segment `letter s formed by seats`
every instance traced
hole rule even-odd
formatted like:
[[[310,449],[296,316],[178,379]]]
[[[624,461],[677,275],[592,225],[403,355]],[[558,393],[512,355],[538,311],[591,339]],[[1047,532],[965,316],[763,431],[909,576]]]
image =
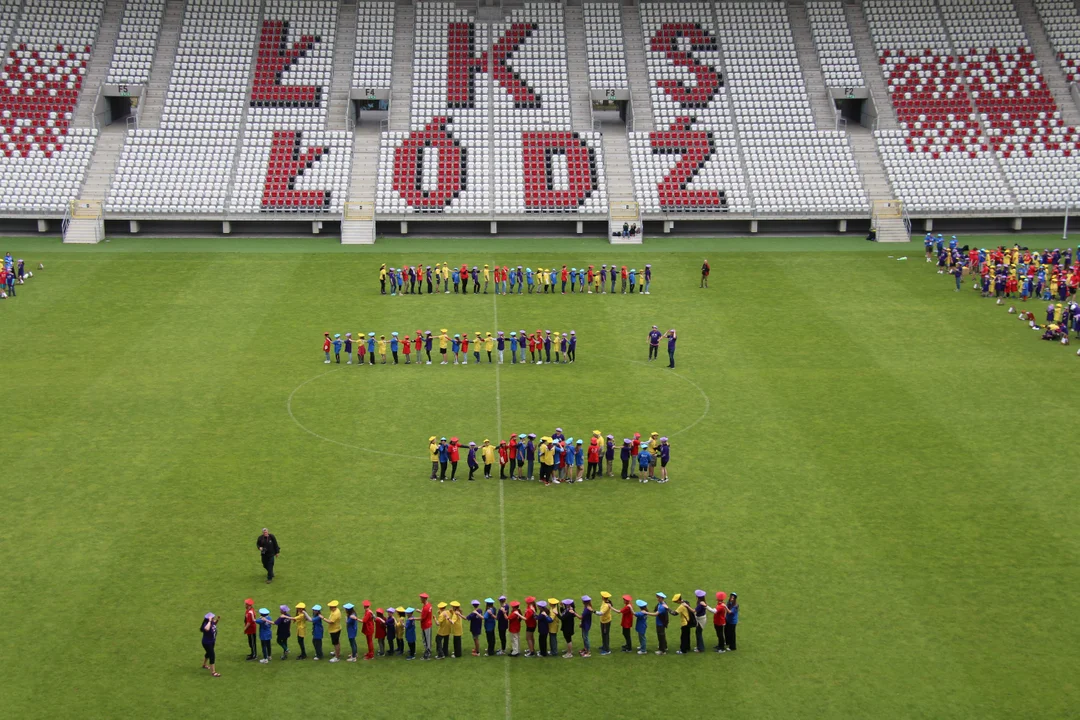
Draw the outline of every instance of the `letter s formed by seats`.
[[[698,23],[664,23],[651,38],[649,49],[654,52],[661,52],[677,67],[686,68],[694,77],[697,84],[677,79],[662,79],[656,84],[685,109],[706,108],[723,86],[723,79],[715,67],[700,63],[692,53],[697,52],[715,52],[718,48],[716,39]]]

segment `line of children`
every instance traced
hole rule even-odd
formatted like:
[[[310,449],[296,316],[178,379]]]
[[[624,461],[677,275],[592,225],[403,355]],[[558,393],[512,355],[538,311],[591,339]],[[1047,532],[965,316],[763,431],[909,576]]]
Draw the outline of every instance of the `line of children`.
[[[515,433],[495,446],[486,437],[480,446],[473,442],[467,443],[469,478],[472,482],[482,460],[484,479],[491,479],[493,462],[498,458],[500,479],[531,481],[537,478],[545,485],[572,484],[607,476],[614,477],[614,463],[617,450],[614,435],[603,435],[600,430],[594,430],[588,440],[565,437],[562,428],[556,428],[552,435],[538,438],[535,433]],[[672,453],[669,439],[654,431],[643,443],[640,433],[634,433],[633,438],[625,438],[618,451],[622,465],[621,479],[637,479],[643,484],[653,479],[662,484],[669,481],[668,468]],[[429,436],[428,449],[431,466],[430,480],[445,481],[448,465],[451,470],[450,480],[455,482],[460,446],[459,439]]]
[[[352,365],[354,360],[354,343],[356,365],[364,366],[367,354],[369,364],[375,366],[377,353],[382,364],[390,364],[421,365],[433,365],[432,350],[437,339],[440,365],[469,365],[471,352],[473,364],[481,364],[485,358],[488,364],[505,362],[505,352],[509,350],[511,364],[570,364],[576,361],[577,336],[575,330],[567,331],[538,330],[530,335],[525,330],[509,332],[509,339],[503,330],[496,333],[476,331],[471,339],[469,332],[451,335],[444,327],[436,337],[431,331],[417,330],[414,337],[392,332],[388,341],[386,335],[377,336],[374,332],[356,334],[355,344],[352,333],[336,334],[324,333],[323,344],[324,364],[341,364],[343,351],[346,365]]]
[[[395,268],[382,264],[378,272],[381,294],[395,296],[418,294],[450,294],[451,290],[456,294],[487,294],[493,282],[494,294],[566,294],[568,287],[571,293],[590,294],[615,294],[617,284],[621,280],[620,292],[634,294],[651,294],[652,264],[646,264],[640,268],[602,264],[598,270],[594,264],[584,267],[538,268],[483,265],[482,269],[475,265],[470,268],[467,264],[452,268],[445,261],[441,264]]]
[[[33,277],[33,273],[25,269],[25,263],[23,259],[14,260],[10,253],[6,253],[0,266],[0,299],[17,297],[16,286],[24,284],[25,280]]]
[[[523,604],[504,595],[471,601],[471,613],[464,615],[459,601],[439,602],[435,611],[426,592],[420,595],[420,607],[390,606],[370,612],[371,600],[364,600],[365,619],[358,618],[353,602],[343,604],[351,653],[346,661],[358,661],[357,628],[370,623],[370,630],[363,629],[364,635],[373,635],[378,641],[377,652],[369,642],[365,659],[398,656],[410,661],[417,657],[417,620],[423,631],[423,659],[462,658],[462,638],[466,624],[473,641],[472,656],[559,657],[559,635],[564,645],[563,658],[574,658],[574,636],[580,633],[582,643],[576,655],[587,658],[592,656],[591,632],[594,624],[600,625],[600,656],[612,655],[610,631],[617,612],[623,632],[622,652],[635,652],[630,630],[637,632],[637,655],[647,654],[648,619],[654,617],[659,656],[667,653],[667,626],[674,617],[680,621],[680,645],[676,655],[706,652],[705,629],[711,614],[716,640],[713,650],[719,653],[737,650],[738,593],[715,592],[715,606],[709,604],[705,590],[697,589],[694,606],[679,593],[672,596],[670,607],[665,592],[655,592],[657,603],[651,610],[647,601],[623,594],[623,607],[616,612],[612,594],[602,590],[597,608],[589,595],[582,595],[580,611],[576,599],[526,597]],[[270,636],[275,625],[278,629],[278,644],[283,648],[282,661],[288,658],[288,640],[292,625],[296,626],[301,652],[296,659],[307,659],[304,642],[308,623],[312,625],[315,662],[327,658],[323,651],[324,624],[330,629],[333,647],[327,660],[332,663],[341,661],[339,603],[335,600],[327,604],[331,615],[324,617],[321,605],[315,604],[308,615],[305,603],[296,603],[296,615],[290,615],[287,605],[281,605],[279,618],[271,622],[268,608],[260,609],[257,619],[262,647],[261,664],[270,664]],[[217,634],[217,617],[208,612],[200,626],[203,635],[204,667],[214,667],[213,645]],[[432,626],[436,630],[434,655],[430,647]],[[520,638],[523,625],[526,633],[526,646],[523,653]]]

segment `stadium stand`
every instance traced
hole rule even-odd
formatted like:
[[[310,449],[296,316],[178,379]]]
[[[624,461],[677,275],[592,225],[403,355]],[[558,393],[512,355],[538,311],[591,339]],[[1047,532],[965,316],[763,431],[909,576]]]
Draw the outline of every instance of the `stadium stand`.
[[[148,83],[165,9],[165,0],[127,0],[124,10],[117,41],[106,81],[109,84],[143,84]]]
[[[826,87],[832,88],[857,87],[864,87],[864,80],[848,23],[841,0],[807,0],[806,9],[816,49],[821,62],[823,77]]]
[[[608,2],[585,2],[583,8],[590,90],[606,98],[609,90],[627,90],[629,86],[626,67],[626,57],[619,4]]]
[[[1069,83],[1080,82],[1080,16],[1076,3],[1072,0],[1035,0],[1035,4],[1049,40],[1053,47],[1061,67]]]
[[[352,79],[352,87],[356,90],[374,89],[389,90],[392,86],[392,63],[394,40],[395,3],[387,1],[357,2],[356,38]]]

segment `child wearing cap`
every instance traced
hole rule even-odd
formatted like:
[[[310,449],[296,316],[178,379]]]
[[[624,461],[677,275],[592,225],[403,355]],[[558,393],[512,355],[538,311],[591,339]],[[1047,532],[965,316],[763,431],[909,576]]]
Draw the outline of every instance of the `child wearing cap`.
[[[415,353],[417,357],[417,365],[421,364],[421,354],[424,344],[424,337],[420,330],[417,330],[413,343]],[[430,345],[428,348],[428,353],[427,364],[430,364]],[[429,331],[428,338],[429,346],[431,340]]]
[[[380,335],[377,344],[378,351],[380,359],[380,364],[386,364],[386,359],[387,343],[385,335]]]
[[[249,653],[245,660],[253,660],[257,659],[257,631],[256,614],[253,607],[254,601],[249,597],[245,602],[244,632],[248,642],[249,649]]]
[[[552,618],[548,611],[548,605],[547,601],[541,600],[536,603],[537,608],[536,615],[537,632],[539,643],[538,653],[540,657],[547,657],[548,653],[548,639],[551,635],[550,630]]]
[[[324,333],[323,351],[325,355],[324,364],[331,364],[330,354],[332,343],[329,333]]]
[[[568,349],[569,347],[569,336],[564,332],[559,338],[559,347],[562,359],[561,362],[566,365],[569,361]]]
[[[375,631],[375,617],[371,610],[371,604],[369,600],[364,600],[362,604],[364,608],[364,614],[361,620],[361,630],[365,637],[367,649],[364,659],[369,660],[374,658],[374,647],[373,638]]]
[[[606,591],[601,591],[601,606],[597,613],[600,624],[601,632],[601,656],[611,655],[610,642],[610,633],[614,607],[611,602],[611,594]]]
[[[579,272],[577,268],[572,268],[570,274],[570,285],[571,293],[576,293],[577,291],[578,278]]]
[[[352,364],[352,351],[353,341],[351,333],[346,333],[344,344],[344,350],[347,358],[346,364]]]
[[[485,609],[483,615],[483,626],[487,643],[487,656],[495,656],[496,652],[495,647],[495,632],[497,621],[497,612],[495,608],[495,601],[490,597],[485,599]]]
[[[416,645],[416,631],[414,614],[416,610],[410,606],[404,609],[405,616],[404,625],[404,638],[409,647],[407,660],[411,660],[415,659]]]
[[[356,336],[356,344],[357,362],[358,366],[363,366],[365,363],[365,356],[366,352],[365,337],[362,332],[358,332]]]
[[[271,642],[273,635],[274,622],[269,618],[269,610],[262,607],[259,611],[259,616],[256,620],[259,626],[259,636],[262,653],[262,657],[259,661],[261,665],[270,663],[271,646]]]
[[[280,612],[279,617],[273,622],[277,629],[276,643],[283,649],[282,660],[287,659],[288,651],[288,640],[291,635],[291,630],[292,618],[287,604],[279,607]]]
[[[475,442],[470,441],[468,448],[467,463],[469,471],[468,481],[475,481],[473,476],[475,472],[479,467],[476,457],[477,451],[477,446]]]
[[[624,438],[622,446],[620,450],[621,468],[621,479],[628,479],[628,468],[631,458],[632,447],[630,439]]]
[[[517,452],[517,475],[520,480],[525,480],[526,477],[524,468],[526,463],[526,445],[527,435],[524,433],[518,433]]]
[[[647,474],[650,468],[650,464],[652,460],[652,456],[650,452],[647,444],[640,446],[639,451],[638,460],[639,470],[641,474],[640,479],[640,483],[647,483],[650,476]]]
[[[627,266],[623,265],[625,266],[621,266],[621,293],[626,295],[627,287],[627,283],[628,275]]]
[[[495,457],[495,449],[490,443],[489,439],[485,438],[480,450],[481,454],[481,458],[484,464],[484,479],[491,479],[491,470]]]
[[[635,294],[637,273],[636,269],[630,267],[629,274],[629,278],[630,294]]]
[[[480,604],[480,600],[472,600],[472,611],[464,618],[469,621],[471,634],[474,642],[474,647],[471,654],[475,657],[480,657],[480,637],[482,630],[484,617],[479,608]]]
[[[451,614],[448,608],[448,604],[444,602],[440,602],[437,607],[439,611],[437,618],[436,651],[436,660],[445,658],[448,654],[449,641],[451,625]]]
[[[632,613],[636,619],[635,624],[635,630],[637,633],[639,641],[639,648],[637,652],[638,656],[647,654],[646,637],[648,617],[653,614],[646,610],[647,604],[644,600],[638,599],[636,602],[637,610]]]
[[[374,622],[375,626],[375,639],[378,647],[377,656],[381,657],[385,655],[385,645],[388,634],[388,624],[386,614],[382,608],[377,608],[375,612]],[[393,640],[391,635],[390,646],[390,655],[393,655]]]
[[[659,437],[658,433],[654,431],[650,435],[647,445],[650,455],[650,460],[648,470],[648,475],[649,479],[655,479],[655,468],[657,461],[657,449],[659,445]]]
[[[538,612],[535,598],[531,596],[525,597],[526,609],[523,617],[526,627],[526,634],[527,648],[525,653],[525,657],[530,657],[536,654],[535,641],[535,633],[538,626]]]
[[[292,621],[296,628],[296,635],[298,643],[300,647],[300,654],[296,660],[302,660],[307,658],[305,640],[307,632],[307,625],[312,619],[306,612],[306,604],[302,602],[296,604],[296,615],[292,617]]]
[[[330,634],[332,644],[334,649],[329,662],[334,663],[340,661],[341,647],[340,649],[341,615],[338,606],[338,601],[334,600],[329,603],[330,614],[327,620],[327,629]]]
[[[518,657],[520,654],[520,637],[521,623],[524,618],[520,611],[520,603],[516,600],[510,602],[507,617],[508,630],[510,634],[510,644],[511,648],[510,657]]]
[[[454,601],[450,603],[451,608],[450,627],[454,645],[454,658],[462,658],[462,638],[464,621],[464,617],[461,611],[460,602]]]
[[[404,354],[405,358],[405,364],[411,364],[411,360],[412,344],[410,339],[406,333],[404,338],[401,343],[401,348]]]
[[[447,350],[450,343],[450,339],[446,328],[440,330],[439,341],[439,350],[441,358],[440,364],[444,365],[448,364],[447,359]]]
[[[691,617],[693,616],[693,610],[689,604],[682,598],[681,594],[675,594],[672,599],[675,604],[673,612],[679,616],[680,620],[680,648],[676,654],[688,654],[690,650]]]
[[[451,481],[456,483],[456,471],[459,461],[460,446],[457,437],[451,437],[449,445],[449,456],[451,468]]]
[[[591,657],[591,651],[589,635],[594,613],[591,599],[588,595],[582,596],[583,608],[579,617],[582,637],[583,647],[579,654],[583,658]]]
[[[623,652],[632,652],[631,630],[634,625],[634,609],[631,604],[633,601],[632,597],[625,594],[622,598],[624,605],[620,610],[621,622],[624,639]]]
[[[532,433],[529,433],[527,442],[525,447],[527,466],[527,479],[531,482],[534,478],[533,472],[536,454],[536,448],[534,442],[536,435]]]
[[[470,343],[469,334],[466,332],[462,334],[461,342],[462,360],[462,364],[468,364],[468,355]]]
[[[531,334],[527,336],[528,349],[530,357],[530,363],[536,363],[537,342],[537,338]]]
[[[445,437],[440,439],[437,451],[439,467],[439,481],[443,483],[446,479],[446,471],[450,456],[450,450]]]
[[[439,466],[439,444],[435,436],[430,436],[428,448],[429,450],[429,458],[431,462],[431,469],[430,480],[436,480]]]
[[[587,458],[588,462],[587,479],[594,479],[599,475],[601,452],[599,443],[597,438],[593,437],[590,441]]]
[[[451,348],[454,359],[454,364],[456,365],[460,364],[460,354],[461,343],[460,334],[455,334],[452,339],[451,344]]]
[[[669,609],[666,603],[666,595],[661,592],[656,592],[657,604],[652,615],[656,618],[655,622],[658,645],[657,655],[666,655],[667,651],[667,645],[666,632],[669,620]]]
[[[576,359],[576,346],[577,340],[576,335],[576,331],[571,330],[568,341],[566,358],[569,363],[574,363]]]
[[[494,348],[494,339],[491,332],[487,332],[484,339],[484,348],[490,365],[493,361],[492,353]],[[479,337],[476,344],[479,346]],[[478,358],[477,362],[479,362]]]
[[[398,355],[400,347],[399,334],[398,332],[391,332],[390,348],[393,364],[399,364],[399,357]]]
[[[517,364],[517,351],[519,342],[515,331],[511,331],[510,336],[510,342],[511,364]]]
[[[355,607],[352,603],[346,603],[343,607],[346,612],[346,632],[350,645],[351,651],[350,655],[347,659],[348,662],[356,662],[358,654],[358,647],[356,639],[359,623],[359,619],[356,614]]]
[[[705,591],[699,589],[695,591],[696,603],[694,607],[696,644],[695,652],[701,653],[705,651],[704,629],[709,607],[705,599],[706,595]]]
[[[725,629],[725,640],[728,651],[736,651],[736,631],[739,618],[739,605],[737,601],[737,593],[732,592],[727,601],[727,611]]]
[[[606,462],[607,476],[609,477],[613,477],[613,462],[615,453],[614,436],[609,433],[606,437],[604,452],[604,458]]]
[[[558,636],[561,625],[561,617],[559,613],[560,603],[557,598],[548,598],[548,612],[551,618],[551,623],[549,627],[549,655],[553,657],[558,657]]]
[[[631,442],[630,465],[630,478],[637,479],[638,460],[641,445],[640,438],[640,433],[634,433],[632,443]]]
[[[658,482],[665,483],[669,480],[668,475],[667,467],[670,457],[670,447],[667,437],[661,437],[658,449],[661,477]]]
[[[564,641],[566,645],[566,649],[562,657],[568,659],[573,658],[573,638],[575,630],[575,621],[580,618],[574,607],[574,603],[572,599],[567,598],[562,601],[560,608],[560,622]]]
[[[500,642],[500,649],[495,653],[498,655],[506,655],[507,635],[509,624],[510,607],[505,595],[500,595],[498,602],[498,606],[496,616]]]
[[[502,480],[506,479],[505,471],[507,464],[509,461],[509,447],[506,441],[499,440],[498,453],[500,468],[500,479]]]
[[[396,609],[392,608],[388,608],[388,614],[393,613],[393,616],[387,620],[394,626],[394,638],[396,642],[396,654],[403,657],[405,655],[404,648],[404,638],[405,608],[399,605]],[[388,638],[390,637],[388,628]]]
[[[576,468],[576,482],[583,482],[584,474],[584,468],[586,452],[583,444],[583,440],[579,438],[576,442],[576,444],[574,456]],[[573,477],[573,471],[571,471],[571,482],[574,482]]]
[[[202,636],[202,644],[204,655],[202,669],[210,669],[213,677],[220,677],[220,675],[216,670],[216,655],[215,651],[218,617],[212,612],[205,615],[200,625],[200,629]]]
[[[314,655],[313,659],[317,661],[323,659],[323,650],[322,645],[325,631],[321,605],[317,604],[312,607],[311,621],[312,627],[312,638],[314,649]]]

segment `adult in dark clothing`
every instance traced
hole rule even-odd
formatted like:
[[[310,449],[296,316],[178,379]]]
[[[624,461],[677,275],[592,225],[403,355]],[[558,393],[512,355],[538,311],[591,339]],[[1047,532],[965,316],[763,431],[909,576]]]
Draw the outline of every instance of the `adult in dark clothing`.
[[[701,269],[701,283],[698,287],[704,288],[708,288],[708,279],[711,269],[707,259],[706,258],[703,262]]]
[[[267,573],[267,584],[271,583],[274,577],[274,567],[275,559],[280,552],[280,548],[275,536],[269,532],[267,528],[263,528],[262,533],[258,538],[256,543],[261,555],[262,563]]]

